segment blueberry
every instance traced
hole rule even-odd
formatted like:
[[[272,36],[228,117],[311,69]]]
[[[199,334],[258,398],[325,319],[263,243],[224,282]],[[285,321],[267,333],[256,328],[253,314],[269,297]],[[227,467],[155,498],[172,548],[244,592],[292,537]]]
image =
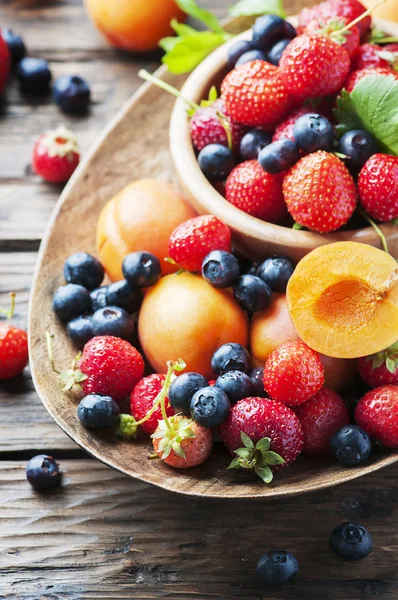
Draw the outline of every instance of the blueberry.
[[[94,337],[92,326],[92,317],[87,315],[77,317],[69,322],[67,326],[67,334],[73,343],[77,348],[82,349],[88,341]]]
[[[293,130],[294,139],[302,149],[309,153],[315,152],[319,150],[331,150],[334,138],[334,129],[332,124],[324,117],[315,113],[309,113],[302,116],[295,122]]]
[[[366,131],[357,129],[358,130],[352,130],[344,134],[340,139],[336,150],[350,158],[346,161],[347,166],[354,171],[359,171],[370,157],[379,151],[379,147],[376,141],[371,134]]]
[[[193,396],[196,392],[203,388],[208,387],[208,380],[198,373],[188,372],[177,377],[171,385],[168,396],[171,405],[177,413],[180,412],[186,415],[190,415],[190,403]]]
[[[34,96],[39,96],[48,93],[52,76],[48,63],[44,58],[23,57],[19,63],[16,70],[16,74],[19,82],[20,89],[22,93]]]
[[[123,261],[122,270],[124,276],[131,288],[143,288],[153,286],[159,281],[161,274],[161,267],[159,259],[153,253],[143,251],[128,254]]]
[[[235,42],[229,49],[228,52],[228,61],[227,63],[229,70],[232,70],[235,66],[238,59],[245,53],[253,49],[250,41],[244,40]]]
[[[252,129],[242,137],[240,144],[240,154],[243,160],[257,160],[260,151],[266,146],[271,143],[272,139],[271,135],[268,133],[259,129]]]
[[[82,78],[78,76],[62,76],[56,80],[53,86],[53,97],[55,102],[64,113],[71,114],[83,114],[87,112],[90,101],[90,89],[88,83]]]
[[[260,367],[256,367],[249,372],[249,376],[252,382],[252,393],[253,397],[267,397],[264,387],[263,378],[264,380],[264,368]]]
[[[365,558],[372,551],[373,545],[372,537],[364,527],[351,522],[347,522],[341,524],[334,529],[331,535],[330,542],[332,548],[343,560],[356,561]]]
[[[92,324],[94,336],[101,336],[108,335],[131,341],[134,333],[135,325],[133,318],[123,309],[115,306],[110,306],[97,310],[92,317]]]
[[[256,276],[247,274],[240,277],[235,284],[233,288],[234,297],[240,305],[248,311],[252,313],[263,310],[269,306],[272,290],[263,280]]]
[[[56,461],[50,456],[40,454],[29,460],[26,469],[26,475],[29,482],[36,491],[43,491],[52,489],[56,487],[60,484],[62,477],[62,473]]]
[[[292,167],[300,158],[299,146],[293,141],[283,138],[283,139],[273,142],[267,146],[259,153],[258,160],[261,166],[267,173],[274,174],[280,173]]]
[[[264,261],[257,269],[257,276],[261,278],[274,292],[285,292],[287,287],[288,282],[294,271],[295,267],[291,260],[283,256],[272,256]]]
[[[95,290],[91,291],[90,295],[91,299],[92,307],[93,312],[97,311],[99,308],[103,308],[107,305],[106,300],[106,295],[108,287],[109,286],[105,286],[97,288]]]
[[[132,289],[126,280],[120,280],[109,285],[106,294],[106,306],[116,306],[124,309],[127,313],[132,314],[136,312],[140,308],[142,297],[140,290],[136,289]]]
[[[83,314],[91,311],[91,302],[90,295],[87,289],[83,286],[71,283],[68,283],[67,285],[59,287],[56,291],[53,297],[53,309],[56,314],[62,321],[67,322]]]
[[[264,51],[256,49],[253,49],[241,55],[239,59],[237,61],[235,66],[238,67],[246,63],[251,61],[258,60],[266,61],[267,59],[267,55]]]
[[[331,448],[334,455],[338,462],[345,466],[356,466],[362,464],[370,455],[372,447],[369,435],[362,429],[354,424],[345,426],[335,433],[331,439]]]
[[[282,39],[272,46],[270,50],[267,55],[267,61],[276,66],[278,66],[283,52],[290,43],[292,39]]]
[[[212,428],[217,427],[223,423],[228,416],[231,408],[231,404],[227,395],[219,388],[212,386],[208,386],[196,392],[191,399],[190,407],[192,419],[197,423],[205,427]]]
[[[215,384],[215,386],[223,391],[228,397],[230,401],[234,404],[241,399],[251,397],[253,388],[252,381],[248,375],[241,371],[230,371],[219,376]]]
[[[233,370],[237,370],[247,372],[250,364],[250,356],[247,350],[241,344],[230,342],[232,343],[227,343],[218,348],[212,357],[211,364],[212,371],[217,374],[221,374]]]
[[[198,156],[199,167],[207,178],[214,181],[221,181],[226,179],[234,167],[235,165],[235,159],[232,151],[222,144],[209,144],[201,150]]]
[[[295,38],[297,36],[297,32],[294,26],[292,25],[287,21],[286,20],[284,26],[285,28],[284,33],[284,37],[291,39]]]
[[[253,37],[252,44],[255,48],[266,51],[278,41],[286,36],[285,31],[286,33],[285,21],[280,17],[276,15],[264,15],[257,18],[252,28]]]
[[[104,277],[104,269],[98,259],[91,255],[85,252],[78,252],[68,257],[64,264],[64,276],[67,283],[74,283],[85,287],[90,290],[93,290],[101,285]]]
[[[120,412],[117,402],[109,396],[93,393],[84,397],[80,402],[77,409],[77,416],[80,421],[85,427],[93,429],[104,429],[113,427],[118,423]]]
[[[26,55],[26,48],[23,39],[19,35],[15,34],[12,30],[6,29],[1,29],[1,35],[3,39],[6,43],[11,57],[12,69],[14,69],[18,64]]]
[[[257,573],[259,577],[266,586],[273,587],[277,587],[282,586],[292,581],[299,571],[299,565],[297,560],[293,554],[284,550],[271,550],[262,556],[258,562],[257,567]]]
[[[233,254],[223,251],[215,250],[208,254],[203,261],[202,266],[202,275],[204,279],[214,287],[219,288],[225,288],[231,286],[238,278],[240,273],[239,262]]]

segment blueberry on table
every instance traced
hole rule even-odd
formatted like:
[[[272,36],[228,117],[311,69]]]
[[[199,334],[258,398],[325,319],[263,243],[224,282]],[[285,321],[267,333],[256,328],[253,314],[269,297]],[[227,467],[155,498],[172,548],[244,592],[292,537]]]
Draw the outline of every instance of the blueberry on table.
[[[231,45],[228,51],[228,59],[227,63],[229,70],[232,70],[235,66],[238,59],[245,53],[253,49],[251,42],[247,40],[236,41],[233,45]]]
[[[161,274],[161,267],[159,259],[153,253],[143,251],[128,254],[123,261],[122,268],[123,274],[131,288],[143,288],[153,286],[159,281]]]
[[[29,482],[36,491],[44,491],[53,489],[60,484],[62,477],[62,473],[56,461],[50,456],[41,454],[34,457],[28,462],[26,469],[26,475]]]
[[[286,291],[288,282],[294,271],[295,267],[292,261],[286,257],[282,256],[272,256],[261,263],[257,270],[257,276],[261,278],[264,282],[268,284],[272,291],[282,293]]]
[[[104,269],[98,259],[91,255],[85,252],[77,252],[68,257],[64,264],[64,276],[67,283],[74,283],[83,286],[89,290],[93,290],[101,285],[104,277]]]
[[[278,41],[286,36],[286,25],[284,20],[280,17],[276,15],[264,15],[257,18],[252,28],[252,46],[261,50],[266,51]]]
[[[341,524],[334,529],[331,535],[330,542],[332,548],[338,556],[347,561],[356,561],[365,558],[372,551],[373,545],[372,537],[365,527],[356,524],[352,522],[347,522]]]
[[[280,173],[292,167],[300,158],[300,154],[298,144],[292,141],[284,138],[283,139],[273,142],[262,149],[259,154],[258,159],[261,166],[267,173],[272,174]]]
[[[233,288],[234,297],[239,304],[249,312],[252,313],[266,309],[269,305],[272,292],[271,288],[261,279],[257,276],[247,274],[240,277],[235,284]]]
[[[266,146],[271,143],[272,139],[271,135],[268,133],[259,129],[252,129],[242,137],[240,144],[240,153],[241,157],[244,161],[251,160],[257,160],[259,154],[262,149]]]
[[[346,425],[335,433],[331,439],[331,449],[337,461],[344,466],[358,466],[369,458],[372,448],[371,440],[368,434],[362,429],[355,425]]]
[[[269,51],[267,55],[267,61],[276,66],[278,66],[281,57],[283,52],[288,45],[292,40],[287,38],[279,41],[274,45],[272,47]]]
[[[220,389],[213,386],[209,386],[197,391],[193,396],[190,403],[190,407],[192,419],[198,424],[208,428],[212,428],[217,427],[223,423],[228,416],[231,408],[231,404],[227,395]]]
[[[23,57],[19,63],[16,70],[16,74],[18,79],[21,92],[28,95],[39,96],[48,93],[52,76],[48,63],[45,59],[30,57]]]
[[[250,356],[247,350],[240,344],[231,342],[222,345],[221,347],[217,349],[212,358],[211,363],[212,371],[217,374],[222,374],[232,370],[237,370],[247,372],[250,364]]]
[[[238,278],[240,274],[239,262],[235,256],[231,253],[224,251],[215,250],[208,254],[203,261],[202,266],[202,277],[215,288],[225,288],[231,286]]]
[[[238,67],[246,63],[251,61],[258,60],[267,61],[267,55],[264,51],[256,49],[253,49],[246,52],[240,56],[240,57],[237,61],[235,66]]]
[[[68,322],[77,317],[83,314],[91,311],[91,300],[89,291],[84,287],[80,285],[72,283],[68,283],[67,285],[59,287],[56,291],[53,297],[53,309],[57,316],[64,322]]]
[[[26,55],[26,48],[22,37],[16,34],[10,29],[1,29],[1,35],[3,39],[6,43],[11,57],[12,68],[13,70]]]
[[[263,379],[264,379],[264,367],[254,367],[248,374],[252,382],[252,397],[267,397],[264,387]]]
[[[314,113],[309,113],[301,116],[295,123],[293,129],[294,138],[299,147],[309,153],[315,152],[319,150],[331,150],[334,139],[334,127],[326,118],[321,115]]]
[[[198,158],[199,167],[208,179],[214,181],[221,181],[226,179],[235,166],[235,159],[231,150],[222,144],[209,144],[200,151]]]
[[[132,317],[122,308],[114,306],[107,306],[96,311],[92,317],[92,325],[94,336],[114,336],[128,341],[132,340],[135,328],[135,323]]]
[[[83,315],[71,320],[67,325],[67,334],[73,343],[77,348],[82,349],[88,341],[94,337],[92,325],[92,317],[88,315]]]
[[[193,396],[196,392],[203,388],[208,387],[208,382],[206,378],[197,373],[192,372],[188,372],[182,374],[174,380],[170,387],[168,396],[170,404],[174,409],[176,413],[182,413],[186,415],[190,415],[190,403]]]
[[[294,579],[299,570],[299,565],[297,560],[292,553],[284,550],[271,550],[262,556],[258,562],[257,567],[257,574],[264,584],[265,586],[274,587],[279,587],[285,585]]]
[[[109,286],[102,286],[104,287],[99,287],[92,291],[91,291],[90,295],[91,299],[92,307],[93,312],[97,311],[98,309],[103,308],[107,305],[106,299],[106,295],[108,287]]]
[[[368,159],[375,153],[379,152],[379,147],[376,141],[370,133],[364,130],[355,129],[345,133],[340,139],[337,148],[338,152],[347,156],[346,164],[348,168],[356,172],[360,170]]]
[[[136,289],[132,289],[126,280],[120,280],[109,285],[106,294],[106,306],[116,306],[124,309],[128,314],[133,314],[141,307],[142,297],[140,290]]]
[[[77,409],[77,416],[80,421],[85,427],[93,429],[104,429],[116,426],[119,420],[120,412],[119,406],[115,400],[109,396],[93,393],[84,397],[80,402]]]
[[[53,97],[55,102],[64,113],[71,114],[83,114],[87,112],[90,102],[90,89],[88,83],[82,78],[78,76],[62,76],[56,80],[53,86]]]
[[[221,375],[220,375],[216,381],[215,386],[223,391],[228,397],[233,404],[244,398],[251,397],[253,394],[253,386],[251,378],[245,373],[241,371],[230,371]]]

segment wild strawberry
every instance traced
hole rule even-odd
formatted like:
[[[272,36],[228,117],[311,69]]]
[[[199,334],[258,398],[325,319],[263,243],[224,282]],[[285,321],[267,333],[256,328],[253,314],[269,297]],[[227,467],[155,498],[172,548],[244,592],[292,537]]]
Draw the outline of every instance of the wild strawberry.
[[[335,392],[325,387],[323,387],[318,393],[305,403],[295,408],[295,412],[300,420],[303,429],[304,439],[304,443],[303,452],[307,454],[321,454],[329,451],[331,437],[342,427],[350,422],[350,417],[346,406],[342,398]]]
[[[385,350],[370,356],[359,358],[357,362],[357,366],[359,374],[363,381],[368,385],[373,388],[385,385],[398,385],[398,342],[397,342]]]
[[[374,219],[385,222],[398,218],[398,157],[379,153],[370,157],[361,170],[358,179],[358,190],[361,204],[366,212]]]
[[[130,401],[131,413],[138,422],[145,417],[153,407],[154,403],[159,397],[166,379],[166,375],[162,374],[151,374],[140,381],[134,388],[130,397]],[[140,428],[146,433],[150,435],[154,433],[158,426],[159,422],[162,418],[162,414],[160,404],[149,418],[140,425]],[[170,416],[175,415],[174,410],[171,406],[166,396],[165,406],[167,415]]]
[[[395,62],[396,60],[398,65],[398,52],[396,55],[395,51],[389,51],[375,44],[369,43],[365,43],[357,48],[352,57],[351,70],[354,71],[362,69],[379,67],[384,68],[393,68]]]
[[[27,364],[28,360],[28,340],[26,332],[10,324],[4,322],[0,322],[0,380],[9,379],[15,377],[21,373]]]
[[[10,54],[6,43],[0,33],[0,94],[2,93],[6,85],[8,78],[10,70],[11,63]]]
[[[299,340],[292,342],[288,342],[275,349],[270,355],[265,364],[264,373],[264,388],[271,398],[291,406],[295,406],[307,401],[319,391],[324,383],[324,369],[319,354]]]
[[[334,18],[329,20],[325,23],[321,18],[315,18],[308,23],[302,32],[304,33],[311,34],[311,33],[321,35],[328,38],[334,32],[342,30],[350,22],[345,18]],[[339,36],[332,38],[338,43],[348,52],[351,57],[360,45],[360,35],[358,27],[354,25]]]
[[[64,127],[62,126],[53,131],[50,131],[40,136],[35,145],[33,152],[32,165],[34,172],[46,180],[53,183],[65,183],[72,175],[79,163],[80,157],[76,136]]]
[[[346,81],[344,87],[349,94],[359,82],[362,79],[367,76],[380,74],[381,75],[394,75],[395,78],[398,79],[398,72],[395,72],[388,68],[377,67],[371,68],[362,69],[355,71],[351,72]]]
[[[317,19],[326,22],[331,19],[338,18],[345,18],[348,23],[352,21],[361,15],[366,11],[366,7],[362,3],[357,0],[327,0],[310,8],[304,8],[299,15],[299,32],[312,20]],[[371,25],[371,17],[368,15],[357,23],[361,36],[368,31]]]
[[[238,150],[240,142],[246,130],[242,125],[232,121],[226,112],[223,100],[219,98],[209,105],[201,107],[197,109],[190,121],[191,136],[193,144],[196,150],[199,151],[209,144],[222,144],[228,147],[228,139],[226,130],[219,115],[223,115],[226,122],[226,126],[230,128],[234,150]]]
[[[221,86],[222,97],[228,114],[234,121],[251,127],[272,126],[285,117],[292,106],[292,101],[282,81],[279,68],[261,60],[247,62],[231,71],[224,79]]]
[[[328,38],[312,34],[302,34],[292,40],[283,52],[280,62],[281,77],[289,93],[298,98],[308,98],[332,94],[340,90],[350,70],[350,57],[348,53],[342,46]]]
[[[386,446],[390,448],[398,448],[398,386],[387,385],[382,386],[370,391],[361,398],[356,407],[355,414],[355,421],[361,427],[372,437],[374,437]]]
[[[301,225],[313,231],[324,233],[335,231],[347,222],[352,215],[356,207],[356,198],[357,194],[355,183],[345,164],[333,154],[323,151],[319,151],[301,158],[285,177],[283,183],[283,193],[288,210],[295,221]]]
[[[203,259],[213,250],[231,251],[231,233],[228,227],[219,219],[213,215],[203,215],[192,218],[178,226],[172,233],[169,240],[168,246],[169,256],[182,268],[194,272],[201,272]]]
[[[152,437],[154,450],[161,460],[171,467],[184,469],[196,466],[204,462],[210,454],[212,449],[213,439],[211,430],[199,425],[192,420],[180,415],[176,415],[169,418],[167,425],[165,421],[160,421],[158,427]]]
[[[273,223],[279,223],[287,214],[286,206],[283,197],[281,179],[265,172],[256,160],[243,162],[232,171],[227,180],[225,195],[227,201],[246,213],[263,220]]]

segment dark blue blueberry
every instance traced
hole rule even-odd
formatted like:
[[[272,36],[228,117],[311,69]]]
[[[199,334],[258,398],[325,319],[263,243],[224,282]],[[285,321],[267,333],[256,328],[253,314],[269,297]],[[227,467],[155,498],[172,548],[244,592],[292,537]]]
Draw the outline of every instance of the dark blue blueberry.
[[[122,270],[124,276],[131,288],[143,288],[153,286],[159,281],[161,274],[161,267],[159,259],[153,253],[143,251],[128,254],[123,261]]]
[[[247,268],[246,274],[256,275],[257,274],[257,270],[259,265],[259,263],[255,262],[253,262],[248,269]]]
[[[358,130],[352,130],[344,134],[340,139],[336,150],[350,158],[346,161],[347,167],[354,171],[359,171],[370,157],[379,151],[379,147],[376,141],[371,134],[366,131],[357,129]]]
[[[16,70],[16,74],[18,79],[21,92],[28,95],[36,96],[40,96],[48,93],[52,76],[48,63],[44,58],[23,57],[19,63]]]
[[[232,151],[222,144],[209,144],[201,150],[198,156],[198,160],[200,168],[204,174],[209,180],[216,181],[221,181],[226,179],[234,167],[235,165],[235,159]]]
[[[222,374],[232,370],[237,370],[247,372],[250,364],[250,356],[247,350],[240,344],[231,342],[223,345],[217,349],[212,358],[211,365],[212,371],[216,374]]]
[[[337,461],[344,466],[356,466],[361,464],[369,458],[372,448],[371,441],[369,435],[362,429],[354,424],[345,426],[335,433],[331,439],[331,449]]]
[[[203,261],[202,266],[202,275],[204,279],[214,287],[219,288],[225,288],[231,286],[238,278],[240,273],[239,262],[233,254],[223,251],[215,250],[208,254]]]
[[[283,139],[273,142],[267,146],[259,153],[258,160],[263,169],[268,173],[273,174],[280,173],[292,167],[300,158],[299,146],[293,141],[283,138]]]
[[[108,287],[109,286],[105,286],[94,289],[90,294],[92,306],[92,311],[94,312],[101,308],[105,307],[107,305],[106,300],[106,294]]]
[[[67,283],[74,283],[85,287],[90,290],[93,290],[101,285],[104,277],[104,269],[98,259],[91,255],[85,252],[78,252],[68,257],[64,264],[64,276]]]
[[[188,372],[182,374],[174,380],[170,387],[168,397],[171,405],[177,413],[182,413],[186,415],[190,415],[190,403],[193,396],[196,392],[203,388],[208,387],[208,380],[198,373]]]
[[[44,491],[52,489],[56,487],[60,484],[62,477],[62,473],[56,461],[50,456],[41,454],[36,456],[29,460],[26,469],[26,475],[29,482],[36,491]]]
[[[332,124],[324,116],[314,113],[309,113],[302,116],[295,122],[293,130],[294,138],[299,147],[309,153],[315,152],[319,150],[330,150],[332,147],[334,139],[334,129]]]
[[[94,337],[92,326],[92,317],[88,315],[84,315],[75,318],[68,323],[67,328],[67,334],[73,343],[77,348],[82,349],[88,341]]]
[[[247,274],[240,277],[235,284],[233,288],[234,297],[240,305],[248,311],[252,313],[266,309],[269,305],[272,292],[271,288],[261,279],[254,275],[249,275]]]
[[[134,320],[124,309],[113,306],[98,309],[94,314],[92,318],[92,324],[94,336],[99,336],[108,335],[113,336],[130,341],[132,340],[135,328],[135,324]]]
[[[192,419],[198,424],[208,428],[212,428],[217,427],[223,423],[228,416],[231,408],[231,404],[227,395],[219,388],[212,386],[208,386],[196,392],[191,399],[190,407]]]
[[[132,314],[136,312],[140,307],[142,300],[142,296],[140,290],[136,289],[132,289],[126,280],[120,280],[109,285],[106,294],[106,306],[116,306],[124,309],[127,313]]]
[[[59,287],[56,291],[53,297],[53,309],[57,316],[64,322],[68,322],[77,317],[83,314],[91,311],[91,299],[88,290],[83,286],[71,283],[68,283],[67,285]]]
[[[3,39],[6,43],[11,57],[12,68],[13,70],[26,55],[26,48],[22,37],[16,34],[10,29],[2,29],[1,32]]]
[[[285,292],[288,282],[294,271],[295,267],[291,260],[283,256],[272,256],[264,261],[257,269],[257,276],[261,278],[274,292]]]
[[[297,32],[295,28],[292,24],[287,21],[285,21],[285,26],[284,37],[291,39],[295,38],[297,36]]]
[[[220,375],[216,381],[215,386],[223,391],[229,397],[230,401],[234,404],[241,399],[251,397],[252,395],[253,387],[251,378],[245,373],[241,371],[230,371],[221,375]]]
[[[257,567],[257,574],[265,586],[274,587],[279,587],[288,583],[294,579],[299,570],[299,565],[297,560],[293,554],[284,550],[271,550],[262,556],[258,562]]]
[[[267,397],[264,387],[263,378],[264,380],[264,368],[260,367],[257,367],[252,369],[249,373],[249,377],[251,378],[252,382],[252,393],[253,397]]]
[[[372,537],[364,527],[351,522],[347,522],[341,524],[334,529],[331,535],[330,542],[332,548],[338,556],[345,560],[352,561],[360,560],[366,557],[372,551],[373,545]]]
[[[252,129],[242,137],[240,144],[240,154],[243,160],[257,160],[260,151],[266,146],[271,143],[272,139],[271,135],[268,133],[259,129]]]
[[[84,397],[80,402],[77,409],[77,416],[80,421],[85,427],[93,429],[104,429],[116,426],[119,420],[120,410],[116,401],[109,396],[93,393]]]
[[[252,40],[252,44],[254,47],[267,52],[275,43],[286,36],[286,32],[285,21],[280,17],[276,15],[264,15],[257,18],[252,28],[253,37]]]
[[[250,41],[246,40],[236,41],[229,49],[228,52],[228,61],[227,63],[229,70],[232,70],[235,66],[238,59],[245,53],[253,49]]]
[[[236,67],[238,67],[248,62],[256,60],[260,60],[265,61],[267,60],[267,56],[265,52],[261,50],[255,49],[253,49],[247,52],[246,52],[240,56],[236,63]]]
[[[53,99],[62,111],[68,114],[83,114],[87,112],[90,101],[90,89],[88,83],[82,78],[78,76],[71,76],[67,75],[61,77],[56,80],[53,86]]]
[[[272,46],[267,55],[267,61],[274,65],[278,67],[283,52],[290,43],[292,39],[282,39]]]

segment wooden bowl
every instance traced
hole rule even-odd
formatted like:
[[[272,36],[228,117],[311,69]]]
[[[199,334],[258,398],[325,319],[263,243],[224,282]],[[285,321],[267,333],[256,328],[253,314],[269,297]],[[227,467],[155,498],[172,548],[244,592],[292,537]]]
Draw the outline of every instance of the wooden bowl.
[[[370,227],[333,233],[325,235],[306,231],[297,231],[290,228],[272,224],[248,215],[225,200],[200,171],[191,140],[189,122],[184,101],[179,98],[175,104],[170,125],[170,146],[176,170],[182,187],[189,200],[199,213],[211,213],[221,218],[233,231],[236,246],[245,254],[254,259],[261,259],[271,254],[284,254],[297,261],[318,246],[338,241],[353,241],[366,243],[376,247],[381,247],[380,239],[374,229]],[[200,64],[188,78],[181,90],[183,96],[197,103],[207,97],[210,86],[219,84],[226,73],[227,50],[238,39],[250,39],[252,31],[248,30],[216,50]],[[398,256],[398,227],[389,224],[380,226],[388,242],[390,253],[394,256]],[[394,36],[398,36],[398,24],[388,21],[376,20],[377,26]]]

